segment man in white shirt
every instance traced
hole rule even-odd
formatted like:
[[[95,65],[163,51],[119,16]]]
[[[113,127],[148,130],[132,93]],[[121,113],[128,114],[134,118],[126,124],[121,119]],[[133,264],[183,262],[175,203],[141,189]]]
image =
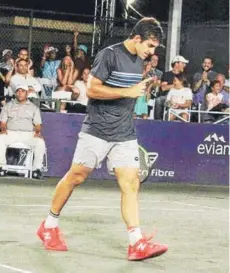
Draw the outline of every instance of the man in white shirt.
[[[10,80],[10,84],[9,84],[13,91],[14,94],[16,90],[16,86],[21,85],[26,85],[28,88],[28,98],[38,98],[38,92],[42,91],[41,90],[41,86],[35,78],[28,74],[28,62],[27,60],[19,59],[16,63],[17,69],[17,73],[13,76],[12,76]]]

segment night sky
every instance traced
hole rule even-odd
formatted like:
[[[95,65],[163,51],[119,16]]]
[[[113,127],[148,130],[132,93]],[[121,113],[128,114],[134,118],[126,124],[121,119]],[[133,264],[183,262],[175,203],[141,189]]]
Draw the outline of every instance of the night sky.
[[[229,21],[229,4],[228,0],[184,0],[183,11],[183,21],[198,22],[214,20],[221,21]],[[30,1],[24,0],[16,1],[18,0],[1,0],[1,4],[18,7],[25,8],[32,8],[42,10],[47,10],[67,12],[92,15],[94,14],[94,0],[75,0],[74,2],[71,0],[60,1],[54,0],[34,0]],[[153,16],[157,18],[161,21],[168,21],[168,9],[170,0],[136,0],[133,6],[142,14],[146,16]],[[121,2],[125,0],[117,0],[117,12],[116,17],[121,18],[122,14],[122,6]],[[135,16],[134,12],[132,15]]]

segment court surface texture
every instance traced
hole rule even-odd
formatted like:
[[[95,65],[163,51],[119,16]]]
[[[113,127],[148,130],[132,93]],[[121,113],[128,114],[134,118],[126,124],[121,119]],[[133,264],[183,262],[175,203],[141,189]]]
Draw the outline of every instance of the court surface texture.
[[[0,273],[11,273],[15,272],[26,273],[161,273],[228,273],[228,267],[228,198],[229,192],[227,187],[208,186],[160,183],[146,183],[141,186],[140,198],[141,228],[147,235],[157,228],[155,241],[168,244],[169,250],[166,254],[159,257],[141,262],[128,262],[126,258],[128,242],[127,233],[120,214],[120,196],[119,189],[115,181],[90,180],[76,189],[62,212],[59,223],[69,248],[69,252],[56,252],[46,251],[36,235],[36,231],[42,220],[46,218],[54,190],[58,179],[47,178],[43,181],[30,180],[15,178],[0,178]]]

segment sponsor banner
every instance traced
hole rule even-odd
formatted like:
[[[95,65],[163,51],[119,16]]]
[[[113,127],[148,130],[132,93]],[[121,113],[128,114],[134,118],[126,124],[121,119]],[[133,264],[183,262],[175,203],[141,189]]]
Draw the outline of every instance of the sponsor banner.
[[[159,182],[177,182],[190,183],[227,185],[229,181],[229,127],[226,125],[200,124],[173,122],[161,122],[149,120],[135,120],[139,144],[148,152],[151,160],[151,155],[154,155],[154,161],[148,181]],[[84,116],[83,115],[52,113],[42,113],[43,117],[43,132],[47,147],[48,157],[48,169],[47,176],[54,176],[59,177],[63,176],[68,169],[71,163],[77,140],[77,134],[79,133]],[[102,168],[93,172],[91,177],[98,179],[115,179],[111,176],[107,172],[106,164],[103,164]]]

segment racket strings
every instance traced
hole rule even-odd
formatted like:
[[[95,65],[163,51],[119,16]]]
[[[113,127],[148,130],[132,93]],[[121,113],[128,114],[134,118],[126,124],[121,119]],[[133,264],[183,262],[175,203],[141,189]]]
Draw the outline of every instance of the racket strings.
[[[146,153],[143,149],[139,148],[139,154],[140,166],[140,170],[139,174],[140,182],[142,182],[148,177],[149,173],[149,165],[148,154],[146,154]]]

